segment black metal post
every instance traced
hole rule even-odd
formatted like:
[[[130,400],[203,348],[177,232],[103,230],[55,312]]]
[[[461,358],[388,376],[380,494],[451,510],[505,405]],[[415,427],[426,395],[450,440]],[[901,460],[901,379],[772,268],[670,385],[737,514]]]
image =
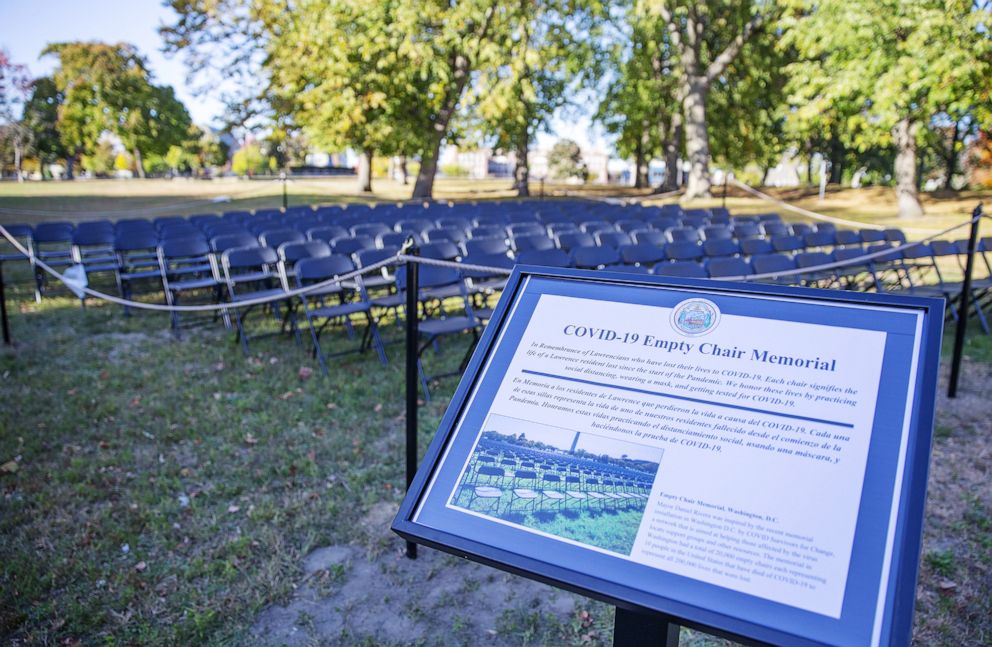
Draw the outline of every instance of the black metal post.
[[[419,386],[418,363],[419,322],[418,307],[418,294],[419,290],[418,263],[407,260],[406,269],[406,485],[408,491],[416,473],[418,461],[418,396]],[[417,546],[414,542],[406,541],[406,556],[411,559],[417,559]],[[414,256],[418,255],[418,251],[414,246],[406,252]]]
[[[724,172],[723,180],[724,179],[723,185],[722,198],[722,207],[726,208],[727,189],[728,185],[729,177],[729,172]]]
[[[971,298],[972,277],[979,225],[983,211],[982,204],[978,204],[972,213],[973,220],[971,225],[965,271],[959,303],[958,319],[956,328],[948,390],[948,398],[955,398],[956,396],[965,339],[969,316],[969,309]]]
[[[12,345],[5,295],[5,285],[3,275],[3,264],[0,260],[0,319],[2,319],[2,333],[4,345],[8,346]]]
[[[613,647],[677,647],[679,643],[680,628],[678,624],[669,622],[661,616],[632,611],[617,607],[615,616],[614,629]]]
[[[287,194],[287,176],[284,171],[280,174],[282,182],[282,206],[284,211],[286,210],[288,205]]]

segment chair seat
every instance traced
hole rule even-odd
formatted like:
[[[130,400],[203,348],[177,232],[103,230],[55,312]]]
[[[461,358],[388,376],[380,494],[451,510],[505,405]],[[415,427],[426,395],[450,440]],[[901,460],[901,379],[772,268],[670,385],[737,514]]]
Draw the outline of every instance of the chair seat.
[[[502,491],[498,488],[491,486],[477,486],[475,489],[475,496],[482,498],[498,498],[502,496]]]
[[[567,491],[567,496],[574,499],[583,500],[587,498],[586,492],[574,491]]]
[[[445,299],[462,295],[462,286],[459,284],[453,284],[434,288],[425,288],[420,291],[421,297],[423,299]]]
[[[212,269],[209,263],[202,263],[204,264],[191,265],[169,268],[168,273],[170,276],[174,275],[179,276],[184,275],[204,273],[210,273]]]
[[[230,300],[234,303],[241,302],[253,299],[275,297],[283,295],[286,293],[280,288],[274,288],[270,289],[260,290],[242,293],[234,294]]]
[[[424,334],[431,335],[436,335],[452,333],[475,328],[478,324],[478,320],[467,317],[451,317],[444,319],[431,319],[420,322],[419,327],[419,331]]]
[[[217,280],[212,277],[205,277],[205,278],[182,280],[184,281],[170,281],[169,285],[169,289],[174,292],[186,290],[202,289],[217,286],[218,284]]]
[[[600,492],[589,492],[585,494],[587,494],[589,498],[600,500],[611,498]]]
[[[122,281],[137,280],[151,278],[160,278],[161,274],[158,270],[143,270],[145,271],[121,272],[119,275]]]
[[[539,493],[531,489],[525,488],[518,488],[513,490],[514,495],[519,498],[528,499],[535,499],[539,497]]]
[[[241,274],[231,274],[230,279],[234,284],[261,281],[272,278],[273,274],[263,271],[256,271],[254,272],[248,272]]]
[[[319,317],[332,318],[345,316],[356,313],[368,311],[370,307],[368,303],[364,302],[353,302],[334,306],[327,306],[309,309],[309,312],[312,317]]]
[[[88,261],[84,261],[83,265],[87,273],[106,272],[115,271],[119,268],[116,262],[102,263],[93,264]]]
[[[558,491],[548,490],[543,491],[543,495],[547,498],[555,500],[560,500],[565,499],[565,495]]]

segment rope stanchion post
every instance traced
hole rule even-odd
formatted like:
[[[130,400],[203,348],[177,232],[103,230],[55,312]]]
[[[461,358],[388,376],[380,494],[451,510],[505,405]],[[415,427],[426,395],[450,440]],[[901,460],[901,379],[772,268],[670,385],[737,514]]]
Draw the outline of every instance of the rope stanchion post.
[[[2,330],[3,344],[10,347],[12,343],[6,303],[5,290],[5,285],[3,273],[3,264],[0,260],[0,319],[2,319]]]
[[[413,258],[406,262],[405,270],[406,274],[406,376],[406,486],[408,491],[416,473],[418,460],[418,392],[419,388],[418,359],[419,320],[418,307],[419,280],[418,271],[419,265]],[[410,541],[406,541],[406,556],[411,559],[417,559],[417,545]],[[415,246],[406,250],[411,257],[416,257],[419,251]]]
[[[972,277],[979,225],[984,207],[979,202],[972,214],[973,218],[971,223],[965,271],[959,302],[958,319],[955,331],[955,336],[948,390],[948,398],[956,397],[968,321],[971,297]]]

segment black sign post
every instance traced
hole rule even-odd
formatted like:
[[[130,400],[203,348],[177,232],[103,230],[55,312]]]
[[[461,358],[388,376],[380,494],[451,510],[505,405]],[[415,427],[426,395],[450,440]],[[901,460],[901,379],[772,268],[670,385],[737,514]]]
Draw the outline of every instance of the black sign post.
[[[405,265],[406,277],[406,357],[405,375],[406,379],[406,485],[408,490],[413,481],[418,468],[418,356],[418,294],[419,290],[418,263],[409,260]],[[417,559],[417,544],[408,540],[406,544],[406,556],[411,559]],[[416,247],[410,246],[406,252],[412,256],[419,255]]]
[[[12,342],[6,305],[5,290],[5,286],[3,274],[3,264],[0,260],[0,319],[2,319],[2,332],[4,345],[11,346]]]
[[[948,398],[956,397],[968,321],[971,297],[972,276],[977,242],[978,231],[983,209],[981,202],[973,211],[969,238],[965,271],[959,302],[959,309],[957,321],[948,390]]]
[[[614,647],[677,647],[679,644],[680,628],[678,624],[669,622],[660,615],[632,611],[617,606],[614,624],[614,634],[613,643]]]

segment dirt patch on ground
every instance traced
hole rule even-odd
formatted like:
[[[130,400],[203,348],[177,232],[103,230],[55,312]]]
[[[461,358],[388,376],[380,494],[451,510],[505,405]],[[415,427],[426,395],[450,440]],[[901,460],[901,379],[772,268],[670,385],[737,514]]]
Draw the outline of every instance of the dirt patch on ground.
[[[311,552],[304,561],[305,578],[288,605],[268,607],[259,617],[251,633],[263,645],[427,644],[516,645],[521,641],[513,626],[515,614],[555,615],[563,623],[571,620],[581,599],[571,594],[433,550],[421,548],[417,560],[407,559],[402,552],[402,541],[387,530],[397,507],[388,503],[374,506],[360,525],[374,547],[354,545],[324,547]],[[378,552],[384,544],[391,549]]]

